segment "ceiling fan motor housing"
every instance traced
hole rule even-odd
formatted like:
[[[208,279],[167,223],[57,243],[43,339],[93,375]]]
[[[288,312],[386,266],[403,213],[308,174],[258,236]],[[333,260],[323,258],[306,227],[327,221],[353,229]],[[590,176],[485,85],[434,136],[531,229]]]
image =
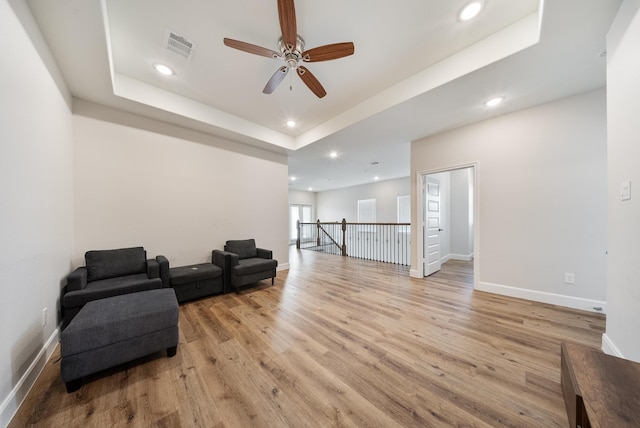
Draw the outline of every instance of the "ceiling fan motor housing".
[[[305,43],[301,36],[298,35],[294,49],[289,49],[284,42],[281,36],[278,42],[278,45],[284,59],[290,69],[296,69],[300,60],[302,60],[302,51],[304,53]]]

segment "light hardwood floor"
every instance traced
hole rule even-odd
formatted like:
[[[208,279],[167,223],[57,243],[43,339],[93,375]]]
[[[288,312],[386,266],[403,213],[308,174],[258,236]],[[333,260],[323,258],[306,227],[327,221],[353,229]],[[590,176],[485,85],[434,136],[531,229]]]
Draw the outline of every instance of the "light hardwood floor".
[[[605,323],[605,316],[472,291],[472,263],[451,261],[443,265],[442,271],[426,279],[411,279],[405,267],[292,249],[289,272],[279,272],[274,287],[267,280],[241,293],[206,298],[180,306],[180,343],[175,358],[167,358],[164,352],[86,378],[82,390],[68,395],[60,377],[59,351],[55,352],[10,426],[83,427],[127,426],[142,427],[320,427],[331,426],[378,427],[412,426],[427,427],[568,427],[560,386],[560,342],[571,341],[599,348]]]

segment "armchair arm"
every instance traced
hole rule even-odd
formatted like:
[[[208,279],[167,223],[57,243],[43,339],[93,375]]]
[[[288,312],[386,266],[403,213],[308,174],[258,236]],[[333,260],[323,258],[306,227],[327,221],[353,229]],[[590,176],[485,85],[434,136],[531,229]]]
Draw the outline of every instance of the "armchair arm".
[[[216,265],[221,268],[224,272],[228,271],[233,266],[237,265],[239,260],[238,255],[230,252],[218,250],[212,250],[212,263]]]
[[[147,277],[150,278],[159,278],[160,276],[159,266],[158,262],[154,259],[147,259],[146,264]]]
[[[85,288],[87,284],[87,271],[86,267],[80,267],[71,272],[67,277],[67,282],[66,291],[73,291],[80,290]]]
[[[238,264],[239,258],[237,254],[231,253],[226,251],[216,250],[212,250],[212,263],[216,265],[222,269],[223,277],[223,283],[224,293],[230,292],[231,288],[231,267],[232,267]]]
[[[257,252],[257,257],[259,258],[268,259],[272,259],[273,257],[272,251],[270,250],[260,248],[256,248]]]
[[[156,256],[156,260],[159,266],[159,271],[160,277],[162,281],[162,288],[170,288],[170,283],[169,262],[166,257],[162,255]]]

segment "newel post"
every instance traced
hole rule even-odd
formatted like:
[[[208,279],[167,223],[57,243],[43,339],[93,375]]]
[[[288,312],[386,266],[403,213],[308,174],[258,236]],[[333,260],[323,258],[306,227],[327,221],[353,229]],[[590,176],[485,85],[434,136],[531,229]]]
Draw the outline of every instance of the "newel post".
[[[318,218],[317,223],[317,235],[316,233],[317,239],[317,245],[319,248],[320,244],[320,231],[321,227],[320,225],[320,221]]]
[[[299,250],[300,250],[300,220],[297,220],[296,223],[297,232],[296,245],[296,249]]]
[[[347,256],[346,245],[346,219],[343,218],[342,223],[342,246],[341,251],[342,249],[342,256]]]

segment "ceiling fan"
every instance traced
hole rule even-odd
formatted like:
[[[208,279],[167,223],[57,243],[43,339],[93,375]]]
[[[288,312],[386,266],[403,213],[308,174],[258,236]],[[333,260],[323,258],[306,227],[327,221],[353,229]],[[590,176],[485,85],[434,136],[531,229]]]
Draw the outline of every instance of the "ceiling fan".
[[[301,62],[315,62],[333,60],[354,54],[354,43],[348,42],[330,44],[306,50],[304,40],[297,33],[294,0],[278,0],[278,14],[282,35],[278,43],[279,51],[273,50],[241,41],[224,38],[224,44],[229,47],[253,54],[284,60],[286,64],[280,67],[269,80],[263,90],[264,94],[271,94],[278,86],[290,70],[295,70],[299,77],[314,94],[320,98],[326,96],[326,91],[315,76],[304,66],[299,64]]]

